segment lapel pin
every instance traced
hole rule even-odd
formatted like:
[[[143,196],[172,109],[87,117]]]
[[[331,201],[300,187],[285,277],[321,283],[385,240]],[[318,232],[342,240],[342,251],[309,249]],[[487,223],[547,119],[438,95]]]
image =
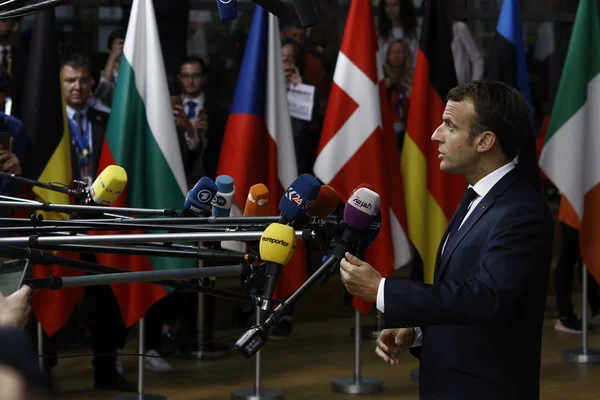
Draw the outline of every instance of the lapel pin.
[[[482,204],[481,207],[483,209],[485,209],[486,206],[484,205],[486,204]]]

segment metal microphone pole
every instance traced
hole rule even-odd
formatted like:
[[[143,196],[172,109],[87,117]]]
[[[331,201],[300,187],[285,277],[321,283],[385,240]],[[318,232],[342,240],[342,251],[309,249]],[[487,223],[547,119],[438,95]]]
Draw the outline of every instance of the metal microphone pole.
[[[135,243],[158,242],[162,241],[167,242],[204,241],[245,241],[260,240],[262,236],[263,232],[259,231],[253,232],[238,232],[184,233],[150,234],[124,234],[102,235],[56,236],[41,236],[35,235],[27,237],[0,238],[0,245],[25,246],[32,247],[65,244],[112,244]],[[312,231],[308,230],[296,230],[296,239],[312,239]]]
[[[568,349],[563,352],[563,361],[585,364],[593,364],[600,363],[600,351],[595,349],[588,349],[588,289],[587,285],[588,275],[588,271],[584,263],[582,266],[582,318],[582,347],[578,349]]]
[[[71,213],[80,212],[87,213],[102,214],[106,212],[111,213],[117,213],[132,214],[146,216],[172,216],[183,215],[182,210],[164,209],[128,208],[122,207],[93,206],[87,205],[69,205],[49,203],[48,202],[42,203],[38,202],[34,203],[14,202],[2,201],[0,204],[0,208],[13,208],[60,212],[65,213]]]
[[[373,394],[383,391],[383,381],[370,378],[361,378],[361,360],[360,356],[361,346],[361,316],[359,311],[355,309],[354,344],[355,357],[354,370],[354,376],[350,377],[338,378],[332,381],[332,391],[337,393],[354,394]],[[356,256],[362,260],[366,259],[366,246],[359,242],[356,248]]]

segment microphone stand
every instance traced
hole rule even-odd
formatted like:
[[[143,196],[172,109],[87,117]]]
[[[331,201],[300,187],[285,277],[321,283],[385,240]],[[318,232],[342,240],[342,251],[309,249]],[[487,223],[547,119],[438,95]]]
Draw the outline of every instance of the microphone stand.
[[[352,394],[371,394],[378,393],[383,391],[383,381],[370,378],[361,378],[361,361],[360,357],[361,345],[361,316],[359,311],[355,308],[354,344],[355,357],[354,370],[354,376],[350,377],[338,378],[332,381],[332,391],[337,393]],[[367,245],[358,241],[355,245],[355,253],[358,258],[362,260],[366,260],[366,253]],[[344,299],[350,306],[352,301],[352,296],[344,287]]]
[[[259,261],[259,258],[254,255],[223,250],[212,250],[200,247],[184,246],[173,248],[167,248],[156,246],[149,246],[145,247],[139,246],[111,246],[89,245],[65,245],[42,246],[41,248],[47,250],[55,250],[59,251],[110,254],[142,255],[160,257],[166,257],[185,258],[220,261],[225,260],[231,262],[248,262]]]
[[[85,188],[85,183],[78,181],[73,181],[72,185],[76,187],[74,189],[70,188],[63,184],[59,183],[52,183],[54,182],[47,183],[29,179],[12,173],[0,172],[0,180],[4,180],[41,188],[65,194],[73,197],[77,199],[85,197],[86,193]]]
[[[18,237],[0,238],[0,245],[26,246],[33,247],[64,244],[110,244],[133,243],[162,242],[209,241],[245,241],[260,240],[264,232],[258,231],[256,232],[216,232],[180,233],[136,234],[91,235],[63,236],[44,236],[34,235],[26,237]],[[295,230],[297,240],[300,239],[308,240],[312,239],[312,230]]]
[[[186,279],[209,276],[233,276],[246,273],[252,270],[253,266],[247,265],[219,267],[204,270],[195,268],[191,269],[135,272],[106,266],[95,263],[56,256],[37,249],[0,246],[0,254],[16,258],[28,258],[33,264],[52,265],[58,265],[98,275],[75,277],[67,277],[53,276],[45,278],[37,278],[25,280],[25,283],[35,289],[49,289],[56,290],[62,287],[83,286],[123,283],[144,282],[172,288],[181,291],[189,291],[207,294],[236,301],[257,305],[262,304],[262,297],[219,289],[210,288],[184,281]]]

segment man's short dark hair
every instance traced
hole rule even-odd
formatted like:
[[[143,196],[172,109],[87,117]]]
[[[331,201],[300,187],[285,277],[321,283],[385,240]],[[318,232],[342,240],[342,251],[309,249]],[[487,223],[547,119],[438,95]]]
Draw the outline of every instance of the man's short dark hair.
[[[207,67],[205,61],[201,58],[197,56],[187,56],[183,61],[181,64],[182,67],[184,64],[199,64],[201,68],[201,73],[203,76],[207,74]]]
[[[498,139],[502,152],[508,160],[514,159],[518,154],[527,135],[532,135],[531,110],[527,101],[520,91],[501,82],[493,81],[476,81],[457,86],[450,90],[447,96],[447,100],[458,102],[465,100],[469,100],[474,104],[475,118],[472,122],[470,133],[471,140],[478,134],[487,131],[493,132]]]
[[[113,42],[114,41],[118,39],[125,40],[126,35],[126,31],[122,28],[117,28],[119,29],[116,29],[111,32],[107,41],[107,46],[108,50],[110,50]]]
[[[69,55],[63,59],[62,66],[68,66],[74,69],[85,68],[91,73],[91,64],[89,58],[79,53],[74,53]]]

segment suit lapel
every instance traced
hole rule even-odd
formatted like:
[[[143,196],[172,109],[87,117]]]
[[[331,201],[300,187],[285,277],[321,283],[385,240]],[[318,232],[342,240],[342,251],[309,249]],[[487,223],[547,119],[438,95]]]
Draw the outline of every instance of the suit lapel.
[[[93,146],[92,159],[90,165],[90,175],[93,179],[97,176],[98,172],[97,170],[106,130],[106,124],[103,117],[98,113],[94,110],[90,108],[88,112],[88,116],[92,127],[92,140]]]
[[[438,255],[436,259],[436,263],[435,274],[436,280],[441,277],[449,261],[452,254],[458,245],[482,216],[492,207],[495,202],[497,196],[501,194],[521,176],[515,167],[495,184],[485,197],[480,201],[451,240],[446,245],[443,254],[440,254],[444,243],[443,241],[438,249]],[[448,229],[447,227],[443,240],[446,238],[448,234]]]

